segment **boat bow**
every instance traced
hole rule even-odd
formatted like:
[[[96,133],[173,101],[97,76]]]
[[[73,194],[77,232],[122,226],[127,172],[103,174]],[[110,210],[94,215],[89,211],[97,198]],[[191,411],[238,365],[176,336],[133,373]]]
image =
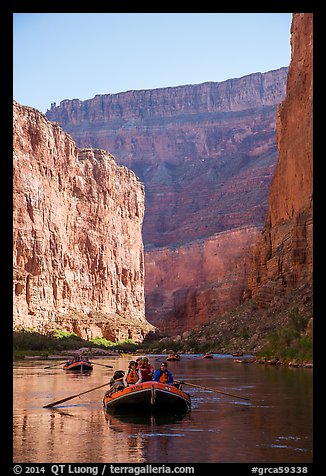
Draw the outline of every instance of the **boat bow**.
[[[191,408],[191,402],[189,394],[185,393],[181,389],[174,386],[153,381],[149,381],[135,385],[129,386],[112,394],[106,393],[103,400],[103,404],[107,412],[118,409],[128,409],[133,411],[137,409],[148,410],[157,410],[161,411],[165,410],[172,411],[178,410],[187,411]]]

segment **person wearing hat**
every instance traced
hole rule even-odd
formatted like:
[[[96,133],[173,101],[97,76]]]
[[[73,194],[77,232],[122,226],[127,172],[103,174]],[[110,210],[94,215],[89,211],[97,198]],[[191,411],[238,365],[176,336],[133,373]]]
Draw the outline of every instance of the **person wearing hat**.
[[[167,369],[167,363],[163,361],[160,365],[160,368],[155,371],[154,376],[154,381],[163,383],[171,385],[173,384],[173,376],[171,372]]]
[[[141,373],[139,369],[137,369],[137,365],[136,361],[130,361],[129,364],[128,370],[125,376],[123,381],[124,381],[125,386],[138,384],[142,382],[142,377]]]
[[[153,378],[154,372],[154,368],[150,363],[148,358],[146,357],[145,357],[141,360],[143,361],[143,365],[148,369],[147,380],[152,380]]]
[[[111,378],[109,382],[109,389],[107,393],[106,392],[106,396],[111,396],[113,392],[114,393],[123,389],[125,386],[123,381],[125,373],[123,370],[117,370]]]
[[[138,369],[141,373],[142,378],[142,382],[150,381],[153,379],[153,375],[152,371],[155,369],[151,369],[148,363],[148,359],[145,357],[143,357],[138,360]]]

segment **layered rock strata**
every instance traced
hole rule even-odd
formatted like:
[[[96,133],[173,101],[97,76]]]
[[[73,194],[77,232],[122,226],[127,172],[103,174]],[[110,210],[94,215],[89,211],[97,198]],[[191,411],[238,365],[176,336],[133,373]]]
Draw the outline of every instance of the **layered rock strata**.
[[[75,139],[80,146],[104,148],[114,153],[120,162],[134,170],[145,184],[146,210],[143,229],[145,249],[145,286],[147,318],[164,332],[173,334],[211,320],[240,302],[246,278],[244,263],[248,250],[244,245],[251,246],[257,229],[263,226],[268,204],[268,191],[276,163],[276,117],[277,105],[285,96],[287,67],[265,73],[258,73],[220,83],[208,83],[142,91],[132,91],[111,95],[98,95],[88,101],[64,100],[57,106],[53,104],[46,117],[60,123]],[[204,275],[211,250],[216,270]],[[185,279],[186,273],[195,256],[196,265],[192,266],[192,280]],[[212,243],[220,244],[216,251]],[[230,264],[225,275],[226,262]]]
[[[308,13],[293,14],[291,30],[291,62],[288,75],[286,97],[279,107],[277,121],[278,162],[270,189],[269,206],[264,229],[257,246],[253,249],[248,293],[261,305],[270,305],[276,297],[278,298],[286,293],[297,291],[311,301],[313,274],[313,15]]]
[[[212,320],[237,306],[241,302],[247,278],[247,263],[249,247],[256,241],[260,231],[255,227],[247,227],[217,234],[205,240],[200,240],[173,249],[167,247],[146,252],[145,257],[146,281],[145,279],[146,314],[149,321],[155,324],[163,334],[171,335],[182,334]]]
[[[134,173],[125,167],[117,165],[114,157],[104,150],[78,149],[73,139],[56,124],[49,122],[45,116],[36,110],[14,102],[13,115],[14,176],[13,181],[14,202],[13,225],[14,267],[14,328],[33,328],[40,332],[58,328],[74,331],[82,337],[89,338],[100,336],[113,340],[128,338],[140,341],[153,327],[145,320],[144,295],[144,258],[141,231],[144,213],[144,187]]]
[[[268,205],[268,190],[276,161],[275,121],[277,104],[284,98],[287,73],[287,67],[266,73],[257,73],[219,83],[208,83],[150,90],[132,91],[116,94],[98,95],[89,100],[63,100],[58,107],[54,103],[46,115],[50,120],[57,121],[66,131],[72,135],[80,147],[97,147],[112,151],[121,163],[133,170],[145,184],[146,194],[146,211],[143,230],[145,248],[167,246],[210,236],[218,232],[249,225],[262,226]]]

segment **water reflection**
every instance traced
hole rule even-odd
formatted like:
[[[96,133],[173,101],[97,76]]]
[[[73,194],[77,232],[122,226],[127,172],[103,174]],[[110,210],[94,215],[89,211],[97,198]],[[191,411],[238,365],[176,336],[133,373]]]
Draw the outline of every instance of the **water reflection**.
[[[128,461],[143,462],[149,461],[147,454],[150,455],[150,461],[159,454],[165,461],[169,450],[173,451],[173,443],[171,438],[176,437],[183,437],[182,431],[178,434],[172,429],[171,425],[176,425],[186,418],[191,418],[189,413],[174,415],[165,415],[153,414],[149,412],[142,414],[134,415],[129,412],[114,414],[109,414],[103,410],[109,429],[120,436],[119,443],[123,442],[122,446],[127,449],[128,455]]]
[[[115,425],[121,426],[121,422],[129,425],[122,425],[124,430],[128,430],[137,428],[140,424],[142,427],[151,427],[153,430],[156,426],[174,424],[182,421],[187,415],[189,416],[188,412],[176,414],[158,413],[145,412],[138,414],[134,414],[129,411],[122,412],[116,413],[107,413],[104,409],[103,412],[108,423],[112,427]]]
[[[192,397],[192,411],[185,415],[175,415],[107,414],[102,407],[102,399],[106,389],[102,388],[73,399],[53,408],[42,408],[45,404],[107,383],[115,369],[126,368],[130,357],[112,359],[113,371],[98,367],[90,374],[68,374],[60,369],[44,370],[45,361],[27,365],[23,363],[14,364],[14,462],[82,463],[93,462],[141,463],[228,462],[312,462],[312,369],[295,369],[268,367],[251,364],[240,366],[225,358],[209,360],[193,359],[172,363],[168,366],[177,379],[235,394],[246,396],[251,400],[246,401],[197,388],[183,387]],[[111,363],[103,358],[103,363]]]

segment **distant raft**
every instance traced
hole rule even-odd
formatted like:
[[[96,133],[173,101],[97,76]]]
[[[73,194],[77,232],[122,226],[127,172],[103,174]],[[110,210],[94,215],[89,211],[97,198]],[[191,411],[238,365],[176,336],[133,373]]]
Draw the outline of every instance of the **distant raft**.
[[[169,354],[166,359],[168,361],[180,361],[180,355],[178,354]]]
[[[79,360],[71,362],[69,361],[64,364],[63,369],[67,371],[86,372],[92,371],[93,370],[93,366],[89,360]]]
[[[205,354],[204,354],[202,358],[205,359],[213,359],[214,357],[212,353],[207,353]]]

